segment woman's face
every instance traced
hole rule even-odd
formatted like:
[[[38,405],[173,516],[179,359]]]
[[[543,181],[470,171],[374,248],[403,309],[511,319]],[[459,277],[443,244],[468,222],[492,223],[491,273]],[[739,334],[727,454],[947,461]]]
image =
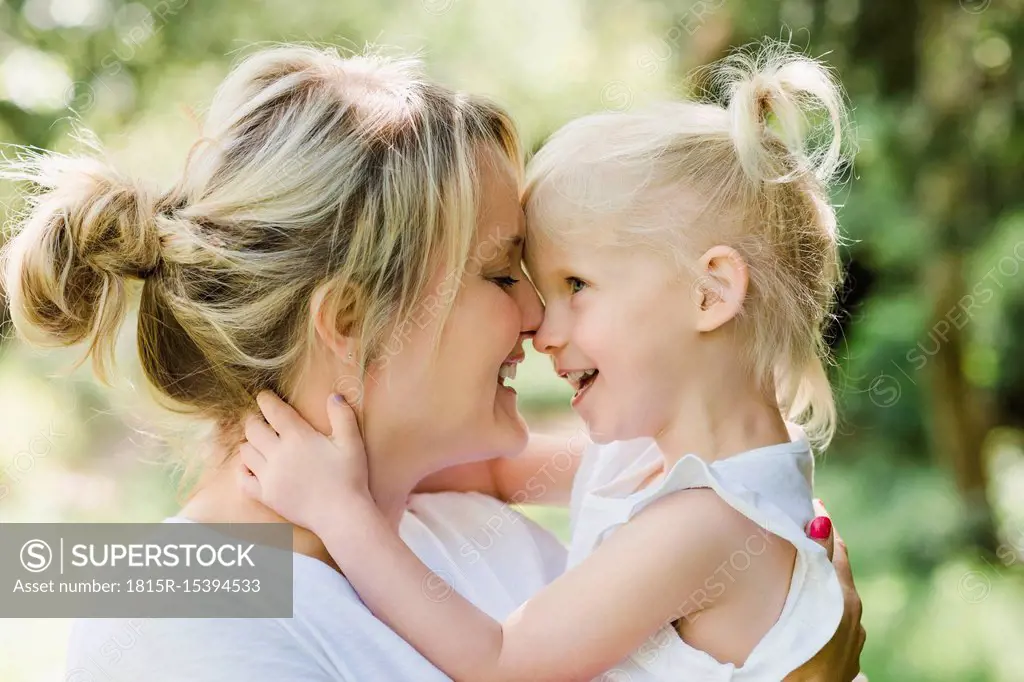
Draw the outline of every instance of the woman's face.
[[[403,329],[397,326],[387,335],[382,354],[371,366],[363,390],[363,433],[371,463],[371,475],[375,467],[402,466],[405,472],[421,477],[452,464],[518,454],[525,446],[528,432],[516,404],[516,394],[502,378],[524,358],[523,343],[541,323],[542,309],[538,296],[520,267],[526,223],[519,199],[517,183],[508,162],[492,151],[480,152],[481,194],[476,231],[466,272],[460,284],[443,268],[438,268],[426,288],[426,293]],[[454,305],[442,331],[441,326],[441,302],[455,295]],[[439,349],[433,350],[433,339],[441,331]]]

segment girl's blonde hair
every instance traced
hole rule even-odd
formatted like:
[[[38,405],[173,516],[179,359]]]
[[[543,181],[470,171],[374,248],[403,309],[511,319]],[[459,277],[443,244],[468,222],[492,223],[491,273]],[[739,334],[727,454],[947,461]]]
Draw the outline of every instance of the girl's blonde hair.
[[[310,305],[322,294],[327,317],[357,340],[363,367],[381,352],[387,327],[407,319],[439,265],[450,268],[446,281],[462,281],[476,224],[477,156],[483,147],[494,150],[518,172],[522,156],[513,123],[502,109],[484,100],[460,94],[425,80],[418,61],[366,55],[342,58],[332,49],[289,46],[260,50],[240,62],[217,89],[200,140],[191,152],[180,180],[166,192],[154,192],[93,156],[72,157],[23,151],[19,159],[3,164],[2,176],[31,182],[37,189],[4,252],[3,274],[15,328],[28,341],[56,347],[86,342],[98,376],[106,381],[118,330],[127,312],[129,281],[142,280],[138,327],[138,350],[145,374],[165,406],[235,429],[262,388],[290,396],[316,334]],[[443,300],[442,317],[449,311],[454,295]]]
[[[631,245],[639,243],[676,257],[684,268],[712,246],[724,243],[738,250],[747,264],[750,282],[736,337],[745,340],[750,370],[776,396],[786,417],[801,424],[818,445],[826,445],[835,429],[835,405],[825,369],[829,351],[823,335],[841,278],[836,214],[829,200],[829,186],[845,163],[848,120],[842,91],[823,64],[770,42],[757,51],[742,50],[709,67],[710,85],[724,95],[724,105],[705,100],[662,104],[637,112],[600,113],[574,120],[555,133],[528,165],[525,198],[530,230],[562,244],[582,237],[588,244]]]

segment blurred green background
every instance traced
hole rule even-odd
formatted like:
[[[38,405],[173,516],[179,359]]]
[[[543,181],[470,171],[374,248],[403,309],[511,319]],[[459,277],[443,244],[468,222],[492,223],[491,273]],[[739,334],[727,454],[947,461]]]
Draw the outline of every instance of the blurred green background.
[[[1020,682],[1024,675],[1024,247],[1024,0],[875,0],[541,1],[436,0],[325,2],[218,0],[0,0],[0,142],[69,150],[69,133],[82,126],[96,132],[113,158],[156,184],[172,181],[196,136],[203,109],[232,62],[259,44],[296,41],[334,44],[357,50],[368,42],[422,55],[433,77],[459,88],[489,95],[512,110],[530,150],[572,117],[603,109],[624,109],[683,94],[683,75],[736,46],[767,35],[789,41],[835,66],[853,105],[860,151],[837,197],[849,271],[838,321],[831,331],[842,425],[833,447],[819,459],[817,487],[849,545],[869,634],[862,665],[872,681]],[[96,385],[86,368],[68,373],[76,352],[38,353],[13,341],[4,304],[0,383],[0,521],[158,520],[176,511],[176,483],[164,462],[175,454],[162,420],[140,408],[145,395],[127,333],[115,391]],[[0,682],[60,680],[68,620],[0,620]],[[540,429],[573,428],[566,387],[556,380],[544,359],[532,354],[515,382],[531,424]],[[530,512],[565,535],[564,511],[537,508]],[[14,187],[2,186],[0,210],[7,215],[19,205]]]

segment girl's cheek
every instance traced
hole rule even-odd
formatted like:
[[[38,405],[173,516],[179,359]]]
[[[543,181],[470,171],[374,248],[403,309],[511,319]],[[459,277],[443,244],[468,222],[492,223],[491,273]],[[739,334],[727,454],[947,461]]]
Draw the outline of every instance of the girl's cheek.
[[[591,311],[582,311],[577,306],[568,317],[567,326],[569,336],[589,349],[608,330],[604,328],[610,325]]]
[[[630,335],[635,331],[623,326],[622,319],[612,314],[607,315],[593,314],[576,318],[571,329],[575,345],[600,369],[613,370],[615,365],[619,364],[624,355],[628,360]]]

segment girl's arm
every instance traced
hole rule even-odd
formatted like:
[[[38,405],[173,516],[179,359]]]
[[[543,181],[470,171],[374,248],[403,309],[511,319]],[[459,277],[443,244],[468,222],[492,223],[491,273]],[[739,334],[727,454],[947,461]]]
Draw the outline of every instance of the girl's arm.
[[[427,477],[417,485],[416,492],[436,492],[451,491],[484,493],[507,503],[530,503],[556,505],[568,505],[573,480],[585,448],[591,442],[581,428],[575,434],[559,436],[531,433],[528,444],[522,454],[512,457],[498,458],[446,468]]]
[[[537,594],[501,624],[466,601],[409,550],[370,502],[353,499],[320,507],[322,517],[312,522],[335,561],[373,613],[454,679],[485,682],[513,680],[544,681],[589,680],[612,667],[643,644],[659,628],[677,618],[691,616],[725,601],[725,594],[713,604],[701,587],[734,552],[743,551],[743,534],[720,520],[723,511],[714,492],[698,491],[680,493],[657,502],[611,536],[592,555]],[[680,524],[680,518],[701,518],[701,523]],[[338,524],[339,513],[348,521]]]
[[[246,490],[283,516],[316,532],[363,600],[376,615],[455,680],[590,680],[623,659],[668,621],[695,614],[729,598],[729,590],[713,605],[702,586],[734,551],[742,551],[753,526],[708,490],[685,491],[657,501],[610,537],[590,557],[543,590],[501,624],[493,620],[447,586],[408,549],[373,504],[366,487],[366,462],[351,409],[334,401],[328,409],[334,433],[330,439],[315,431],[285,403],[261,397],[260,405],[271,426],[248,423],[241,458],[254,476],[246,479]],[[681,523],[681,519],[700,519],[701,523]]]
[[[499,499],[511,503],[527,503],[557,505],[568,505],[573,482],[584,452],[591,441],[581,427],[573,434],[551,435],[531,434],[527,447],[521,455],[509,458],[499,458],[491,461]]]

